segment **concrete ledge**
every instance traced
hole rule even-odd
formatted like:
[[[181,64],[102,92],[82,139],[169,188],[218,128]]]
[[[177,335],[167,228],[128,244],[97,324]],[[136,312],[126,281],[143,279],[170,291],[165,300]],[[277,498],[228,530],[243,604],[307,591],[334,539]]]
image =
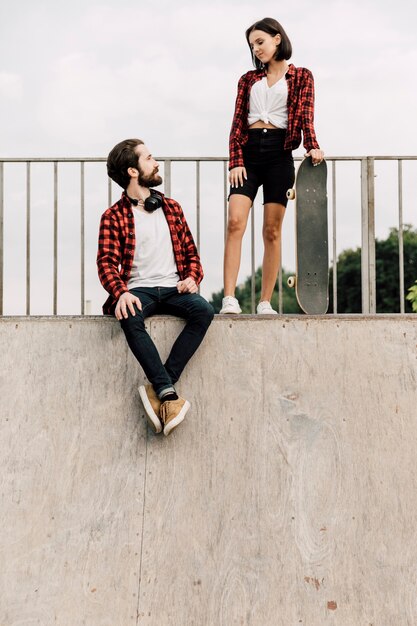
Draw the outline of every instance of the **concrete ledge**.
[[[324,626],[417,624],[417,544],[415,540],[417,517],[416,443],[417,435],[417,317],[395,315],[366,318],[355,316],[215,317],[205,342],[188,367],[178,388],[193,404],[186,420],[168,439],[148,432],[136,389],[144,377],[128,349],[116,319],[99,317],[0,318],[0,392],[1,396],[0,515],[0,625],[125,626],[132,624],[167,626],[286,626],[298,624]],[[154,317],[147,326],[164,356],[182,324],[174,318]]]

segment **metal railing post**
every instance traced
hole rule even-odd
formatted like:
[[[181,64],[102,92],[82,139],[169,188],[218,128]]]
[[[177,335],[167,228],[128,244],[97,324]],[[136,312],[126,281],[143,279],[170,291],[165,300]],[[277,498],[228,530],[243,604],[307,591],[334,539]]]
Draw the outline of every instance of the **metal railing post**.
[[[165,161],[164,159],[164,191],[166,196],[171,197],[171,161],[170,159],[166,159]]]
[[[80,162],[80,192],[81,196],[80,201],[80,226],[81,230],[80,235],[81,259],[80,267],[81,274],[80,278],[81,282],[81,315],[85,315],[85,166],[84,162]]]
[[[107,201],[108,207],[111,207],[112,205],[112,182],[111,178],[108,178],[107,189]]]
[[[255,265],[255,215],[254,204],[252,204],[251,211],[251,313],[253,314],[255,313],[256,299],[256,288]]]
[[[337,299],[337,231],[336,196],[336,162],[332,160],[332,240],[333,238],[332,246],[332,250],[333,260],[332,264],[333,284],[333,313],[337,315],[337,308],[338,304]]]
[[[280,315],[283,314],[283,282],[282,261],[282,249],[280,249],[280,259],[279,263],[278,282],[278,312]]]
[[[200,161],[196,161],[196,240],[197,250],[201,256],[200,245]],[[198,293],[200,293],[200,284],[198,287]]]
[[[30,235],[31,231],[31,175],[30,162],[26,162],[26,167],[26,315],[29,316],[31,307],[30,299],[31,283],[31,239]]]
[[[57,297],[58,287],[58,163],[56,160],[54,163],[54,225],[53,240],[54,258],[53,281],[53,314],[57,316],[57,303],[58,295]]]
[[[399,218],[398,235],[399,257],[399,277],[400,299],[400,313],[405,314],[405,296],[404,273],[404,248],[403,225],[403,198],[402,161],[398,159],[398,206]]]
[[[3,315],[3,288],[4,266],[4,164],[0,161],[0,315]]]
[[[198,250],[200,251],[200,161],[196,161],[196,241]]]
[[[374,158],[369,157],[361,159],[361,198],[362,232],[361,267],[362,289],[362,314],[376,314],[376,276],[375,271],[376,267],[375,248],[375,204],[374,181]]]
[[[226,161],[224,163],[223,171],[224,193],[224,212],[223,210],[224,216],[224,244],[226,244],[227,234],[228,211],[228,204],[227,200],[228,192],[228,165]]]

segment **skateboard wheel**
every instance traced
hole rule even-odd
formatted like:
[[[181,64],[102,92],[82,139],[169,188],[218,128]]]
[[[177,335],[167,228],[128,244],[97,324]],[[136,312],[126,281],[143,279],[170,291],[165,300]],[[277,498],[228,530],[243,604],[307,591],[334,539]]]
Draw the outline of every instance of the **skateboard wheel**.
[[[294,288],[295,286],[296,280],[295,276],[291,276],[287,278],[287,283],[290,288]]]
[[[294,200],[295,198],[295,189],[292,188],[292,189],[287,190],[287,191],[286,195],[289,200]]]

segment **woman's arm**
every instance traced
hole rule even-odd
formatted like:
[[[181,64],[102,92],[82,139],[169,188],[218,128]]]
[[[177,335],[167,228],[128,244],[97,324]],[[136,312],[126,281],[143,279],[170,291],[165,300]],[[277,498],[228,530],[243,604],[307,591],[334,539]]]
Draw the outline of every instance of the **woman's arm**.
[[[247,123],[247,82],[245,76],[243,76],[239,79],[238,88],[233,119],[229,139],[229,170],[230,170],[236,167],[243,167],[244,165],[242,147],[240,142],[240,138],[244,128]]]
[[[314,81],[312,73],[308,70],[304,69],[305,76],[303,78],[303,83],[301,93],[302,119],[303,145],[308,152],[313,149],[320,149],[316,136],[314,126],[314,106],[315,96]]]

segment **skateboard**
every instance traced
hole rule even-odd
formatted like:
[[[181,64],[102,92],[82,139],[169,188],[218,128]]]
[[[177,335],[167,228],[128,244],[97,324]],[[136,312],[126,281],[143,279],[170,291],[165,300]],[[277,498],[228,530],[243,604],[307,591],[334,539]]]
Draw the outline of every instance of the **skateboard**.
[[[327,199],[327,165],[325,161],[317,166],[313,166],[310,156],[303,160],[297,172],[294,188],[287,191],[287,197],[295,200],[295,218],[296,276],[289,277],[287,282],[290,287],[295,287],[296,296],[299,306],[307,314],[318,315],[327,313],[329,301],[328,230]]]

